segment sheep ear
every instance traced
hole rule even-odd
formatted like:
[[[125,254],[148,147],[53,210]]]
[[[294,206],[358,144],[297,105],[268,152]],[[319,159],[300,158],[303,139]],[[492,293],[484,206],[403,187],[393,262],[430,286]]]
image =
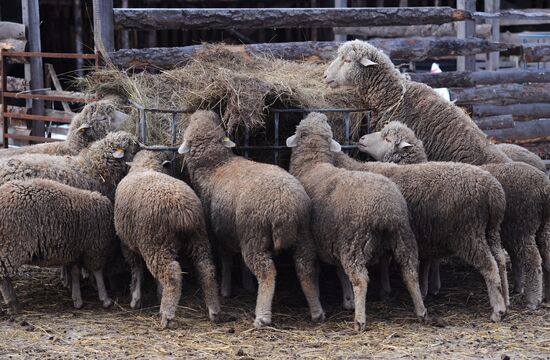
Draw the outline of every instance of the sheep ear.
[[[400,149],[409,148],[407,147],[412,147],[413,145],[403,140],[399,143],[398,148]]]
[[[236,146],[236,144],[232,141],[228,138],[230,137],[225,137],[222,139],[222,143],[224,147],[228,148],[232,148]]]
[[[124,149],[121,148],[117,148],[116,151],[112,154],[114,158],[119,159],[123,158],[125,154]]]
[[[178,149],[178,153],[180,154],[184,154],[189,152],[190,150],[190,148],[187,142],[188,141],[184,141],[180,147]]]
[[[287,138],[286,142],[286,146],[290,148],[296,147],[298,144],[298,140],[296,135],[293,135],[288,138]]]
[[[128,162],[126,162],[126,165],[130,167],[134,165],[134,162],[132,161]]]
[[[167,168],[171,166],[172,162],[168,160],[165,160],[164,162],[163,160],[162,167]]]
[[[341,146],[338,142],[333,139],[331,139],[330,150],[330,151],[335,152],[340,152],[341,150]]]
[[[86,123],[84,124],[83,124],[76,130],[81,133],[85,133],[87,130],[91,128],[91,125]]]
[[[130,119],[130,116],[120,111],[116,110],[115,110],[113,114],[113,117],[112,126],[114,129],[118,129],[123,123]]]
[[[364,57],[360,60],[360,64],[366,67],[370,66],[377,65],[377,63],[372,61],[366,57]]]

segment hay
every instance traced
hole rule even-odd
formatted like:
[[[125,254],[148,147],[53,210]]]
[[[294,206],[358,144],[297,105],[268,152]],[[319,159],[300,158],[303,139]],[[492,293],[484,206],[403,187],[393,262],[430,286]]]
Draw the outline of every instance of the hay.
[[[361,108],[362,104],[354,89],[348,88],[330,89],[323,82],[322,75],[327,65],[301,62],[294,62],[277,59],[267,55],[261,56],[246,57],[215,45],[210,45],[185,66],[173,70],[163,71],[155,74],[148,72],[132,73],[111,69],[102,70],[93,74],[82,81],[87,91],[95,93],[100,97],[110,94],[116,94],[132,100],[147,107],[169,109],[209,109],[220,113],[223,122],[229,134],[235,134],[239,128],[246,128],[252,132],[263,129],[268,118],[270,107],[302,108]],[[148,117],[148,122],[153,124],[150,136],[150,142],[168,144],[170,138],[168,116],[155,114]],[[354,115],[352,119],[352,133],[357,133],[362,115]],[[342,115],[329,116],[338,129],[342,123]],[[187,115],[178,119],[180,131],[185,128]]]

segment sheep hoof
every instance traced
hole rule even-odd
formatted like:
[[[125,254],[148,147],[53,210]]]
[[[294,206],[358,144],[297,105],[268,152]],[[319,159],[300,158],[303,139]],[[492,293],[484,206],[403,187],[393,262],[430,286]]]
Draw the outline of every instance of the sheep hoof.
[[[316,315],[312,315],[312,321],[315,323],[323,323],[325,320],[325,315],[324,311],[321,311],[320,313]]]
[[[108,298],[107,298],[105,299],[104,299],[102,304],[104,309],[110,308],[113,304],[113,303],[112,299]]]
[[[539,306],[539,304],[537,303],[527,303],[526,307],[530,310],[537,310]]]
[[[73,300],[73,304],[74,308],[79,309],[81,309],[83,307],[83,303],[82,299],[76,299],[78,300]]]
[[[355,323],[354,327],[356,331],[361,332],[366,331],[366,322],[361,322],[356,320]]]
[[[255,328],[259,329],[260,328],[271,325],[271,319],[267,318],[256,318],[254,322],[254,324]]]
[[[502,318],[504,315],[504,311],[500,311],[496,312],[493,312],[490,318],[492,319],[490,320],[496,323],[496,322],[500,322]]]
[[[167,317],[163,316],[162,315],[161,322],[161,329],[175,329],[177,326],[175,321],[173,320],[175,319],[168,319]]]
[[[209,317],[211,321],[217,323],[221,323],[223,320],[223,315],[218,312],[209,312]]]
[[[142,307],[141,299],[132,299],[130,303],[130,308],[134,310],[139,309]]]
[[[353,300],[349,299],[345,299],[343,302],[343,308],[346,310],[354,310],[355,308],[355,304]]]

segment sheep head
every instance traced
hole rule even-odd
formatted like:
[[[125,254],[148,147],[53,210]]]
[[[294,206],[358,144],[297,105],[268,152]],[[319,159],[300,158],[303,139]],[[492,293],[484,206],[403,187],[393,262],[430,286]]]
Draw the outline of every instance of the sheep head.
[[[365,72],[375,73],[379,71],[381,67],[390,67],[392,70],[394,67],[390,59],[380,50],[364,41],[354,40],[345,43],[339,47],[337,57],[328,67],[324,74],[324,82],[331,87],[358,85],[357,84],[359,80]]]
[[[70,131],[69,129],[70,136],[76,136],[88,143],[101,139],[107,135],[111,131],[117,130],[129,117],[129,116],[117,110],[111,101],[107,100],[103,100],[87,104],[81,111],[72,121]]]
[[[385,126],[381,131],[365,135],[359,139],[358,148],[361,152],[367,153],[378,161],[400,163],[416,163],[426,161],[425,151],[421,140],[418,139],[413,131],[404,124],[397,121],[392,121]]]
[[[100,154],[105,158],[109,159],[110,158],[116,159],[116,161],[132,161],[133,157],[139,150],[139,144],[134,136],[125,132],[120,131],[107,134],[105,138],[95,142],[89,149],[89,153],[95,153]]]
[[[178,150],[179,154],[184,154],[200,149],[203,151],[210,149],[214,151],[219,151],[221,150],[227,152],[226,148],[232,148],[237,145],[227,137],[221,125],[220,117],[212,111],[207,111],[199,110],[192,114],[190,118],[190,122],[184,133],[184,140]]]
[[[289,137],[286,141],[286,146],[292,148],[298,146],[299,144],[314,143],[318,146],[323,146],[332,152],[338,152],[342,150],[340,144],[333,139],[333,134],[330,126],[328,123],[327,118],[324,114],[312,112],[307,117],[303,119],[297,127],[295,134]]]

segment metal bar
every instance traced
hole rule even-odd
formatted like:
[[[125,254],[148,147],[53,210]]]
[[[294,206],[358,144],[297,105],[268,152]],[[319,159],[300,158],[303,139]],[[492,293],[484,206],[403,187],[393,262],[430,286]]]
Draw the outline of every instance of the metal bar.
[[[25,52],[5,51],[4,56],[9,57],[36,57],[49,58],[72,59],[95,59],[97,58],[96,54],[86,54],[64,53],[60,53],[38,52]]]
[[[2,104],[2,112],[1,117],[3,125],[3,134],[8,134],[8,127],[6,115],[7,111],[7,105],[5,99],[5,93],[7,89],[7,73],[6,64],[4,56],[5,52],[4,50],[0,49],[1,85],[2,86],[1,97],[0,97]],[[8,148],[8,141],[6,137],[3,137],[2,142],[4,148]]]
[[[58,139],[48,138],[36,136],[27,135],[11,134],[4,134],[5,139],[6,138],[11,138],[15,139],[32,141],[41,142],[57,142],[62,141],[64,140]]]
[[[238,150],[244,150],[242,151],[250,150],[254,151],[255,150],[282,150],[289,149],[285,146],[280,145],[278,146],[271,146],[267,145],[265,146],[237,146],[233,149]],[[179,147],[175,146],[166,146],[156,145],[154,146],[143,146],[140,148],[144,150],[159,151],[177,151]],[[357,148],[357,145],[342,145],[342,149],[353,149]]]
[[[39,94],[25,93],[5,92],[4,95],[5,97],[27,99],[40,100],[59,101],[74,102],[78,102],[83,103],[96,101],[98,99],[92,98],[87,98],[66,96],[56,95],[47,95]]]
[[[350,141],[350,113],[348,112],[344,114],[344,125],[345,141],[345,145],[349,145]]]
[[[330,113],[337,112],[341,113],[352,112],[360,112],[369,111],[369,109],[363,108],[356,109],[354,108],[341,108],[319,109],[314,108],[308,109],[301,109],[297,108],[293,109],[285,109],[273,108],[272,111],[282,113],[295,113],[299,112],[306,113],[311,112]]]
[[[249,127],[245,127],[245,136],[244,143],[245,141],[245,146],[249,146],[250,138],[250,132],[248,128]],[[249,155],[248,151],[245,151],[244,155],[247,159],[249,156]]]
[[[177,128],[176,113],[172,113],[172,125],[171,123],[172,129],[171,127],[172,133],[172,140],[171,144],[174,145],[176,145],[177,138],[176,140],[177,134]]]
[[[146,115],[145,111],[142,111],[141,116],[142,114],[141,123],[141,141],[144,143],[146,143],[147,139],[147,130]]]
[[[138,113],[136,119],[136,123],[135,136],[139,138],[138,139],[140,138],[140,126],[141,112],[144,111],[140,108],[138,108]]]
[[[280,112],[275,111],[274,116],[274,143],[275,147],[279,147],[279,128]],[[279,152],[276,148],[275,150],[274,155],[274,162],[277,166],[278,164],[279,156]]]
[[[68,118],[54,117],[45,115],[41,115],[23,114],[9,112],[5,112],[4,117],[30,120],[41,121],[55,122],[66,123],[71,123],[72,119]]]

